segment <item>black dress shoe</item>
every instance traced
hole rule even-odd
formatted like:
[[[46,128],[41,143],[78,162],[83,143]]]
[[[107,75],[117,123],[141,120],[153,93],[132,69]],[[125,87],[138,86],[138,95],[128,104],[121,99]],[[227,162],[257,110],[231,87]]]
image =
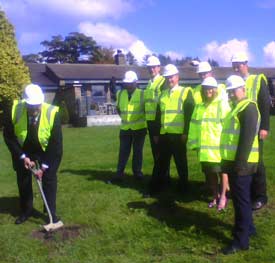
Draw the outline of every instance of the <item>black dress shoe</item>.
[[[252,209],[254,210],[258,210],[262,208],[262,207],[266,205],[266,202],[260,201],[255,201],[257,202],[253,202],[252,205]]]
[[[21,215],[15,220],[15,224],[21,224],[28,220],[29,216],[24,214],[22,215]]]
[[[222,250],[222,252],[224,255],[228,255],[236,253],[239,251],[244,250],[248,250],[248,248],[243,248],[239,246],[231,245],[227,247]]]

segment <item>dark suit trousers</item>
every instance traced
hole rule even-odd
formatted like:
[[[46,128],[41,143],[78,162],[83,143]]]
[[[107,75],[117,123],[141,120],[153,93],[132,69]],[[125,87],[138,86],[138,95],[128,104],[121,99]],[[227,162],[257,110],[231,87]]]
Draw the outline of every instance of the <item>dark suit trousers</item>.
[[[264,167],[263,156],[263,140],[259,140],[259,159],[257,173],[253,176],[251,188],[252,201],[254,202],[257,201],[267,202],[266,180],[265,165]]]
[[[20,168],[16,169],[17,177],[17,181],[19,192],[20,203],[21,213],[26,214],[30,214],[33,208],[33,198],[32,179],[32,175],[30,171],[26,170],[23,166],[20,165]],[[51,167],[45,172],[42,178],[42,185],[45,196],[54,221],[56,220],[56,203],[57,181],[57,175],[56,177],[57,167]]]
[[[235,214],[235,219],[233,231],[233,245],[238,246],[245,249],[249,247],[249,235],[255,232],[255,228],[253,224],[252,212],[251,193],[251,189],[252,175],[238,176],[228,173],[230,188]]]
[[[120,141],[119,157],[118,161],[117,170],[117,175],[121,175],[123,174],[128,160],[130,155],[131,150],[132,146],[133,148],[132,168],[133,174],[137,176],[142,174],[143,151],[143,149],[146,133],[146,129],[142,130],[143,131],[137,130],[139,131],[131,130],[125,131],[121,130],[119,135]]]
[[[160,154],[158,164],[159,168],[159,172],[158,176],[160,181],[167,181],[168,174],[170,174],[166,172],[169,171],[171,158],[173,155],[180,180],[180,184],[182,187],[186,187],[188,182],[188,169],[187,164],[186,147],[186,143],[181,140],[181,134],[163,134],[165,135],[160,135],[160,139],[159,144]]]

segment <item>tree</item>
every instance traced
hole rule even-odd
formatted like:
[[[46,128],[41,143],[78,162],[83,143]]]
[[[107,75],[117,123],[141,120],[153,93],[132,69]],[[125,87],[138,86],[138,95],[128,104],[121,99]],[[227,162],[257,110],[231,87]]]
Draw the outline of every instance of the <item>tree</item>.
[[[98,56],[94,58],[94,63],[99,64],[114,64],[114,51],[112,47],[108,48],[104,47],[99,47],[99,52]]]
[[[219,66],[218,62],[213,59],[208,58],[210,59],[208,59],[209,64],[213,67],[219,67]]]
[[[19,97],[22,93],[23,88],[26,84],[30,83],[30,77],[28,68],[25,65],[19,52],[15,38],[14,30],[12,26],[7,19],[4,12],[0,10],[0,104],[10,102],[14,99]]]
[[[88,63],[86,62],[94,63],[99,60],[101,56],[100,52],[100,48],[92,37],[89,37],[81,33],[73,32],[66,36],[64,40],[61,35],[53,36],[51,41],[46,40],[40,43],[46,48],[39,54],[43,57],[45,62],[52,63]]]
[[[135,57],[131,51],[129,51],[126,55],[126,61],[128,65],[137,65],[137,59],[136,61]]]
[[[23,55],[23,58],[24,62],[29,63],[42,63],[43,61],[43,59],[41,55],[37,54],[30,53],[32,54]]]

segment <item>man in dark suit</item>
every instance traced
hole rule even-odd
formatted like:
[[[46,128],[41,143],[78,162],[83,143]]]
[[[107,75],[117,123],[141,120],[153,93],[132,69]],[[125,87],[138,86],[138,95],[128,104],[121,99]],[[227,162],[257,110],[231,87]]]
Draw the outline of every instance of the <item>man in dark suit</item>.
[[[19,192],[20,204],[21,212],[20,216],[16,219],[15,224],[21,224],[27,220],[32,214],[33,210],[33,201],[32,178],[31,168],[35,168],[35,161],[38,161],[40,168],[35,172],[35,176],[42,181],[43,190],[50,210],[52,215],[54,228],[58,228],[64,225],[57,217],[56,214],[57,170],[61,161],[63,148],[62,143],[62,133],[58,107],[44,103],[44,95],[41,89],[38,85],[30,84],[24,89],[23,100],[15,100],[11,109],[6,109],[3,132],[5,141],[11,153],[13,163],[13,167],[17,175],[17,181]]]

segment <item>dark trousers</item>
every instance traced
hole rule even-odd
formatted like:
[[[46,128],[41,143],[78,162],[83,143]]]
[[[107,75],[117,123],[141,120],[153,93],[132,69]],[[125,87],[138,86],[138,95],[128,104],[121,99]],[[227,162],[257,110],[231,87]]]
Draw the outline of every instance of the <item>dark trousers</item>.
[[[142,175],[143,150],[144,143],[146,134],[146,130],[142,131],[129,130],[125,131],[121,130],[120,133],[119,137],[120,141],[119,158],[117,168],[117,175],[122,175],[125,169],[128,160],[130,155],[131,149],[133,146],[132,170],[135,176]]]
[[[32,211],[33,207],[33,198],[32,179],[32,175],[30,171],[25,169],[23,166],[21,168],[16,170],[17,176],[17,181],[19,192],[20,203],[21,213],[29,215]],[[48,205],[53,217],[53,220],[56,221],[56,202],[57,182],[57,178],[56,173],[57,169],[53,169],[53,166],[51,171],[50,167],[44,174],[42,178],[42,185],[43,189]]]
[[[259,157],[258,168],[256,174],[253,176],[251,188],[251,192],[252,202],[259,201],[263,202],[267,202],[266,180],[265,165],[264,167],[263,156],[263,140],[259,140]]]
[[[154,139],[154,136],[156,136],[153,131],[154,129],[154,121],[147,121],[147,125],[148,129],[150,142],[152,154],[154,163],[153,168],[152,175],[154,176],[157,172],[157,161],[159,157],[159,143],[156,143]],[[159,136],[158,134],[157,136]]]
[[[238,246],[244,249],[249,248],[249,236],[255,232],[255,228],[253,224],[252,212],[251,193],[251,189],[252,175],[238,176],[229,173],[228,175],[232,199],[235,213],[235,219],[233,231],[233,245]]]
[[[169,181],[169,173],[168,173],[170,166],[171,158],[173,155],[177,170],[180,180],[180,186],[183,188],[187,187],[188,179],[188,169],[187,164],[186,147],[186,143],[182,141],[181,134],[166,134],[160,135],[159,144],[159,151],[158,168],[158,173],[157,177],[154,181],[159,181],[160,184],[165,183]]]

